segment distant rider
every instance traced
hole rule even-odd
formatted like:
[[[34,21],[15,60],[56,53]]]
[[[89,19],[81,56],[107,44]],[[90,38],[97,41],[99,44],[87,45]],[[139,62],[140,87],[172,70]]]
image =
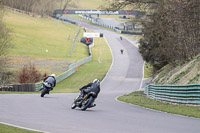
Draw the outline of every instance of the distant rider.
[[[55,74],[51,74],[51,75],[47,77],[42,81],[50,83],[51,87],[50,89],[51,89],[52,91],[54,86],[55,88],[56,84]]]
[[[122,55],[124,51],[124,50],[122,48],[120,51]]]
[[[90,92],[95,92],[96,93],[96,97],[95,97],[96,99],[100,91],[100,80],[98,79],[94,79],[94,81],[90,83],[89,83],[81,88],[80,87],[81,95],[82,99],[84,95]],[[92,105],[94,106],[97,104]]]

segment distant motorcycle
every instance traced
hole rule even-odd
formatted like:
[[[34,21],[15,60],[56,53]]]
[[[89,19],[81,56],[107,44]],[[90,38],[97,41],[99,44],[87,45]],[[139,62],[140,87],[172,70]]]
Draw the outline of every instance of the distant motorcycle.
[[[94,92],[88,92],[90,93],[86,94],[82,97],[79,95],[74,101],[71,107],[71,109],[75,109],[77,107],[82,108],[80,109],[84,111],[88,108],[90,108],[95,106],[95,104],[93,104],[95,100],[96,96],[96,93]]]
[[[44,97],[45,94],[49,94],[49,93],[52,89],[51,84],[47,82],[43,82],[42,84],[42,88],[40,89],[41,91],[41,97]]]

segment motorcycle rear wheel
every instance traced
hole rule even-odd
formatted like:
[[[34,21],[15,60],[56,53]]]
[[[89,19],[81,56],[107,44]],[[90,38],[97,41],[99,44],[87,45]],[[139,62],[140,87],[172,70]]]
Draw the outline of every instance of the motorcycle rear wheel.
[[[84,111],[93,103],[94,98],[91,96],[90,96],[87,103],[84,105],[82,105],[81,110]]]
[[[43,90],[42,88],[41,97],[45,97],[44,96],[47,92],[47,88],[44,88]]]

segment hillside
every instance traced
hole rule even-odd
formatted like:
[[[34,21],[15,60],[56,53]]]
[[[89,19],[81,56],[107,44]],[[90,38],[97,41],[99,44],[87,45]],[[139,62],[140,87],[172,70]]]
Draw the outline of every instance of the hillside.
[[[19,70],[21,70],[24,65],[34,64],[36,68],[42,75],[46,73],[49,74],[54,73],[57,75],[62,73],[68,69],[68,65],[81,59],[88,57],[88,46],[87,46],[79,41],[83,36],[83,28],[79,27],[78,26],[70,23],[61,22],[61,21],[49,18],[37,18],[31,17],[25,14],[15,13],[8,10],[4,18],[4,22],[12,31],[11,35],[12,39],[12,42],[14,46],[10,51],[8,55],[9,57],[8,64],[5,69],[10,73],[11,72],[12,83],[17,82],[17,75]],[[95,38],[95,45],[92,49],[92,61],[78,68],[78,72],[58,84],[53,92],[77,92],[81,85],[86,84],[96,78],[103,79],[109,69],[112,62],[112,57],[108,46],[104,38]],[[77,39],[75,47],[71,56],[69,54],[72,48],[73,42],[79,28],[81,31]]]
[[[67,9],[71,9],[84,10],[96,10],[100,9],[100,6],[106,4],[107,4],[108,1],[104,0],[75,0],[71,2],[70,3],[67,7]],[[64,5],[64,1],[60,6],[60,1],[58,4],[59,9],[60,7],[61,9]]]
[[[181,65],[174,67],[170,65],[168,65],[161,69],[157,76],[155,76],[152,82],[152,83],[159,84],[199,84],[200,82],[200,55],[196,57],[191,61],[182,65]]]
[[[41,72],[50,72],[60,73],[67,70],[70,63],[77,61],[88,56],[87,47],[78,41],[76,46],[72,55],[73,56],[69,56],[70,51],[72,47],[74,39],[78,31],[79,27],[73,24],[60,22],[52,19],[46,18],[34,18],[27,15],[7,11],[7,12],[4,18],[4,22],[12,31],[11,38],[12,36],[12,43],[14,46],[9,53],[9,63],[12,65],[8,65],[7,68],[14,71],[19,70],[22,66],[26,64],[31,63],[35,64]],[[78,40],[82,37],[83,31],[81,27],[81,32],[79,35]]]

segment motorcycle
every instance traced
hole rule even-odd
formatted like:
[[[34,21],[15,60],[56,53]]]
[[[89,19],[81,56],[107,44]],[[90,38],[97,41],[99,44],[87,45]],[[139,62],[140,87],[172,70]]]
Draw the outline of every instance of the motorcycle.
[[[80,94],[77,98],[76,97],[71,107],[71,109],[75,109],[77,107],[82,108],[80,109],[84,111],[88,108],[90,108],[95,106],[95,104],[93,104],[95,100],[96,96],[96,93],[94,92],[90,92],[87,94],[85,94],[82,98]]]
[[[50,83],[46,82],[43,82],[42,84],[42,88],[40,89],[41,91],[41,97],[44,97],[45,94],[49,94],[50,90],[53,90],[50,88],[52,88]]]

